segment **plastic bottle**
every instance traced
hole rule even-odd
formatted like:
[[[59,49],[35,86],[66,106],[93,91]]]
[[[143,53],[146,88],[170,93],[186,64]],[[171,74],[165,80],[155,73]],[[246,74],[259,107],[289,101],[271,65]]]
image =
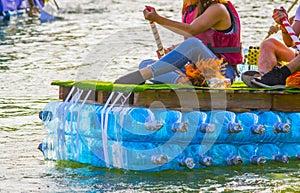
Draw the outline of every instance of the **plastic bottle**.
[[[298,143],[300,140],[300,114],[299,112],[295,112],[293,113],[288,113],[282,114],[282,116],[284,115],[286,122],[287,123],[290,125],[290,132],[282,134],[278,137],[280,137],[279,140],[283,142],[286,142],[287,140],[291,143]]]
[[[203,168],[212,164],[212,158],[207,155],[207,151],[209,150],[209,146],[208,148],[207,145],[203,144],[192,144],[188,145],[182,154],[183,154],[184,158],[191,158],[193,162],[194,166],[192,167],[197,168]]]
[[[170,140],[177,141],[181,141],[181,140],[185,141],[185,139],[184,139],[189,131],[189,127],[187,123],[185,123],[182,119],[182,114],[180,111],[164,109],[158,109],[152,111],[155,116],[155,119],[163,124],[163,127],[155,133],[154,138],[154,140],[163,143]],[[185,127],[186,128],[186,132],[177,132],[178,129],[183,131],[185,129],[181,129]]]
[[[238,140],[240,138],[239,135],[243,135],[241,133],[243,129],[239,123],[237,122],[236,121],[236,117],[235,113],[228,111],[212,111],[210,117],[211,115],[211,119],[210,122],[216,125],[216,132],[213,134],[218,135],[217,143],[230,143],[230,142]]]
[[[226,163],[227,161],[227,165],[231,166],[235,166],[240,165],[244,162],[243,161],[241,157],[242,156],[236,155],[232,155],[228,157],[227,156]]]
[[[117,123],[118,127],[120,127],[119,131],[122,136],[122,140],[133,141],[152,141],[163,142],[168,140],[175,133],[172,131],[172,127],[175,122],[180,122],[177,120],[181,119],[181,114],[179,111],[165,110],[167,109],[159,110],[159,109],[154,112],[147,108],[130,108],[122,107],[118,111],[114,110],[115,119]]]
[[[90,104],[85,104],[79,109],[78,113],[81,115],[77,116],[75,123],[78,130],[79,135],[83,137],[89,136],[93,137],[102,135],[101,134],[100,123],[97,118],[96,112],[99,107],[98,105]]]
[[[212,78],[208,80],[207,83],[210,88],[229,88],[231,85],[231,83],[230,79],[224,78],[225,79],[217,78]]]
[[[56,143],[57,139],[55,134],[51,133],[49,133],[46,137],[43,143],[42,142],[42,146],[40,147],[44,155],[44,158],[50,160],[57,160],[58,156],[57,158],[56,150],[57,146]]]
[[[243,161],[247,164],[261,165],[265,164],[266,160],[267,159],[263,156],[261,156],[257,155],[257,152],[258,148],[256,144],[246,144],[248,145],[244,145],[238,146],[239,155],[241,156]]]
[[[196,143],[198,144],[205,138],[209,139],[208,138],[212,137],[212,133],[214,133],[215,129],[215,125],[210,123],[208,123],[208,117],[206,113],[205,112],[197,111],[193,111],[185,114],[184,113],[183,120],[187,122],[189,129],[189,136],[185,137],[189,140],[191,139],[192,143],[194,144]]]
[[[152,143],[144,142],[121,142],[109,141],[108,150],[108,159],[106,159],[111,167],[124,169],[128,170],[143,171],[157,171],[164,166],[167,166],[166,169],[170,169],[167,162],[170,158],[170,152],[161,150],[160,145],[156,146]],[[174,145],[175,151],[177,146]]]
[[[43,124],[46,130],[50,133],[55,133],[57,132],[58,124],[58,114],[57,110],[61,104],[61,102],[55,101],[50,101],[46,106],[41,112],[47,112],[46,114],[42,113],[43,114],[38,116],[42,116],[41,119],[42,117]],[[47,116],[49,115],[50,117]],[[45,116],[47,117],[44,117]]]
[[[267,112],[258,112],[257,114],[259,118],[259,124],[264,125],[265,127],[265,133],[260,136],[260,141],[266,143],[272,143],[278,140],[280,136],[275,133],[274,132],[274,125],[281,121],[280,117],[274,112],[270,111],[265,111]]]
[[[265,131],[265,126],[261,124],[258,123],[258,115],[252,112],[246,112],[244,113],[239,113],[236,118],[237,122],[242,126],[243,130],[244,131],[240,133],[242,134],[237,134],[236,137],[237,142],[239,142],[243,144],[247,142],[250,143],[248,142],[256,143],[260,141],[261,136]]]
[[[297,155],[300,155],[300,146],[299,142],[292,142],[286,141],[286,142],[281,144],[280,147],[280,148],[284,154],[285,154],[292,158],[295,157],[297,157]]]
[[[260,144],[259,146],[258,144],[257,155],[262,156],[263,156],[268,160],[273,160],[284,163],[288,163],[288,159],[289,159],[287,154],[280,149],[277,145],[273,144]]]
[[[177,158],[178,164],[179,166],[184,167],[189,169],[193,169],[195,167],[195,163],[193,158],[192,157],[188,157],[182,154],[180,154],[182,155]]]
[[[242,159],[239,154],[236,147],[232,145],[226,144],[216,144],[211,147],[211,149],[207,152],[207,156],[211,157],[213,162],[211,163],[214,165],[238,165],[242,163]]]

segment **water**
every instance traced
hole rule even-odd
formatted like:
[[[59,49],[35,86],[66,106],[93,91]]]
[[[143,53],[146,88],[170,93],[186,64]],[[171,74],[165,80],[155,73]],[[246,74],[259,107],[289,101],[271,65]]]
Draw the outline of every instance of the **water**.
[[[162,15],[180,20],[180,8],[182,1],[154,1],[138,0],[132,1],[110,0],[90,0],[83,3],[78,1],[64,0],[60,7],[66,8],[63,20],[41,24],[36,20],[21,16],[13,18],[8,26],[2,26],[0,33],[1,44],[0,61],[0,192],[156,192],[160,191],[173,192],[220,192],[224,191],[247,192],[292,192],[300,189],[299,176],[299,162],[293,161],[287,165],[275,163],[269,163],[263,166],[227,167],[211,167],[206,169],[179,171],[167,171],[156,173],[143,173],[94,168],[84,165],[68,162],[57,163],[49,161],[44,161],[42,154],[37,150],[37,146],[45,137],[47,133],[43,128],[41,122],[38,117],[38,113],[49,101],[57,99],[58,88],[49,84],[54,80],[65,80],[98,79],[108,81],[112,81],[121,75],[134,70],[142,59],[155,58],[155,44],[148,22],[143,19],[142,10],[145,4],[154,5]],[[243,44],[245,48],[251,45],[257,46],[267,34],[268,27],[273,23],[271,16],[273,8],[285,4],[288,8],[293,1],[265,0],[266,1],[233,0],[240,14],[243,30]],[[164,45],[169,46],[183,39],[171,32],[159,27],[160,36]]]

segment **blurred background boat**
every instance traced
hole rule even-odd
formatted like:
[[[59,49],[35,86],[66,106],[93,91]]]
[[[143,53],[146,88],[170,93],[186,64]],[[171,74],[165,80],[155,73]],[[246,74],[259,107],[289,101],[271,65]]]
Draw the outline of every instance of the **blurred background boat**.
[[[5,21],[10,20],[11,17],[18,15],[28,14],[29,17],[37,17],[39,18],[41,22],[46,22],[53,21],[59,18],[61,18],[60,13],[61,15],[61,10],[59,5],[56,0],[33,0],[34,5],[35,9],[33,9],[34,13],[31,13],[30,6],[30,4],[28,0],[0,0],[0,19],[1,21]]]

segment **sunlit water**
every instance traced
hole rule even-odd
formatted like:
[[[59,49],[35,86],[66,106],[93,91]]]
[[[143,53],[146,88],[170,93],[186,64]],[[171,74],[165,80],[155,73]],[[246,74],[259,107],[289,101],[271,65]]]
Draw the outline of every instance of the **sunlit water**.
[[[292,192],[300,189],[299,164],[296,160],[287,165],[271,163],[260,167],[255,166],[235,167],[210,167],[206,169],[187,171],[167,171],[155,173],[143,173],[94,168],[88,166],[65,162],[57,163],[50,161],[44,161],[42,154],[37,149],[38,144],[43,141],[48,132],[44,130],[37,113],[50,101],[57,99],[58,88],[49,84],[54,80],[70,80],[93,79],[112,81],[121,75],[134,70],[142,59],[155,58],[155,44],[148,22],[143,19],[142,10],[145,4],[154,5],[162,15],[180,20],[181,1],[155,1],[137,0],[133,1],[107,0],[74,1],[66,0],[60,5],[64,9],[63,20],[42,24],[37,20],[21,16],[12,18],[9,24],[1,27],[0,35],[1,41],[0,50],[0,192],[156,192],[160,191],[173,192],[220,192],[224,191],[245,192]],[[286,3],[286,7],[290,6],[293,1],[253,1],[233,0],[241,17],[244,48],[251,45],[258,46],[267,34],[268,27],[273,23],[271,17],[272,9]],[[169,46],[183,40],[180,36],[159,27],[160,36],[165,46]]]

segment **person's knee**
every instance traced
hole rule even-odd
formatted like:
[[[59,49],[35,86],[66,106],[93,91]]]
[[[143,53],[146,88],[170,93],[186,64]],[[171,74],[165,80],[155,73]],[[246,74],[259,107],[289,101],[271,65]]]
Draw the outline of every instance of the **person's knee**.
[[[193,47],[202,47],[204,45],[202,41],[197,38],[193,37],[187,39],[183,42]]]
[[[142,69],[153,64],[156,60],[150,59],[145,59],[147,60],[143,60],[139,65],[139,69]]]
[[[261,50],[265,49],[269,50],[270,49],[276,48],[278,44],[282,43],[278,41],[280,40],[278,40],[274,38],[270,38],[266,40],[261,43],[260,48]]]

